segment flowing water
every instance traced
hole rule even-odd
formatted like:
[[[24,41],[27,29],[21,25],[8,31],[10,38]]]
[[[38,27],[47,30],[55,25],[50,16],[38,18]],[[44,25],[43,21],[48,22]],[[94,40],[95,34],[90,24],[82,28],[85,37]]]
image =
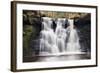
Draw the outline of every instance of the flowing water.
[[[70,19],[68,19],[69,25],[67,28],[62,27],[65,26],[66,19],[64,18],[58,18],[56,22],[56,26],[57,24],[55,31],[54,30],[52,27],[53,25],[52,20],[54,19],[47,17],[43,17],[42,27],[42,31],[39,33],[41,33],[40,40],[40,55],[42,56],[44,56],[48,55],[46,56],[53,55],[62,55],[66,54],[64,55],[68,54],[79,53],[81,52],[80,48],[79,39],[77,31],[74,27],[74,20]],[[65,40],[69,39],[68,40],[68,41]]]
[[[80,52],[82,50],[80,50],[79,37],[77,31],[74,27],[74,22],[73,24],[74,21],[73,20],[69,20],[69,24],[70,23],[68,28],[67,26],[67,31],[70,31],[69,34],[70,32],[69,36],[66,49],[67,49],[67,52]]]

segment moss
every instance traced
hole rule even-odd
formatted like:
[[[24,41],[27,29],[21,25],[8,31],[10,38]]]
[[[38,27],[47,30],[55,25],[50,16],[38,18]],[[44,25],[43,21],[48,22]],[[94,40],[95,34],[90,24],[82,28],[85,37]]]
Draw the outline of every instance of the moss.
[[[30,50],[29,46],[29,42],[32,32],[32,28],[33,30],[32,26],[29,25],[25,26],[25,27],[23,31],[23,43],[24,53],[30,54],[29,53],[30,51],[29,48]]]

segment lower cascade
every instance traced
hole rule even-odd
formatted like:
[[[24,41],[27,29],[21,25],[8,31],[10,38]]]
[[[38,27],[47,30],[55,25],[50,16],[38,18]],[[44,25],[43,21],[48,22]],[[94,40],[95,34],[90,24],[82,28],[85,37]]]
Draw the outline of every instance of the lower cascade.
[[[53,18],[45,17],[43,17],[42,28],[41,32],[40,33],[40,55],[61,55],[65,54],[76,53],[81,52],[80,48],[79,37],[76,29],[74,25],[74,20],[72,19],[68,19],[67,23],[68,21],[69,25],[67,27],[63,27],[67,24],[64,23],[66,23],[66,18],[58,18],[56,21],[55,19],[56,27],[54,31],[53,26]]]
[[[70,32],[68,33],[70,33],[67,45],[66,49],[68,50],[66,51],[79,52],[80,52],[80,48],[79,39],[77,31],[74,27],[73,22],[73,20],[69,20],[70,24],[71,25],[67,28],[67,32],[69,29]]]

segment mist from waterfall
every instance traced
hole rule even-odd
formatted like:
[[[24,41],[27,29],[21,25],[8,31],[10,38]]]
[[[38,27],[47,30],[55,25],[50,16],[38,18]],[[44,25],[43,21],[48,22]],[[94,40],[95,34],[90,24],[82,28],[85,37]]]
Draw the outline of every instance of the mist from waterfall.
[[[55,32],[53,28],[52,29],[53,23],[53,18],[45,17],[43,17],[42,28],[41,32],[40,33],[40,52],[41,56],[42,54],[46,55],[50,54],[54,54],[56,55],[60,53],[75,52],[80,52],[81,50],[80,51],[79,37],[77,31],[74,27],[74,20],[72,19],[68,19],[69,25],[69,26],[65,28],[65,26],[64,28],[66,22],[66,18],[59,18],[55,21],[56,25]]]

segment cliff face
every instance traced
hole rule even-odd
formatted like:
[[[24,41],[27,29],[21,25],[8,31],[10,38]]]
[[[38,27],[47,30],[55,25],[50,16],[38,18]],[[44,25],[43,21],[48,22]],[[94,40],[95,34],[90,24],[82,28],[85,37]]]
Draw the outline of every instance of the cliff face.
[[[87,52],[91,51],[91,15],[89,14],[86,15],[81,17],[75,20],[75,24],[79,31],[80,41],[82,48],[83,51],[89,51]]]
[[[66,19],[72,18],[73,19],[77,17],[78,18],[79,18],[83,17],[87,15],[87,13],[83,13],[73,12],[59,12],[47,11],[40,11],[40,14],[43,15],[47,16],[47,17],[60,18],[68,18]]]
[[[23,13],[23,50],[24,48],[23,53],[23,57],[24,59],[23,60],[25,61],[31,58],[28,57],[31,57],[33,54],[33,58],[35,55],[36,54],[38,54],[39,53],[37,48],[36,47],[37,45],[35,44],[39,44],[37,42],[39,41],[35,41],[39,38],[39,34],[41,30],[42,25],[41,24],[41,18],[38,12],[37,11],[29,10],[24,10]],[[37,60],[36,56],[35,58],[32,59],[35,59],[32,61]]]

